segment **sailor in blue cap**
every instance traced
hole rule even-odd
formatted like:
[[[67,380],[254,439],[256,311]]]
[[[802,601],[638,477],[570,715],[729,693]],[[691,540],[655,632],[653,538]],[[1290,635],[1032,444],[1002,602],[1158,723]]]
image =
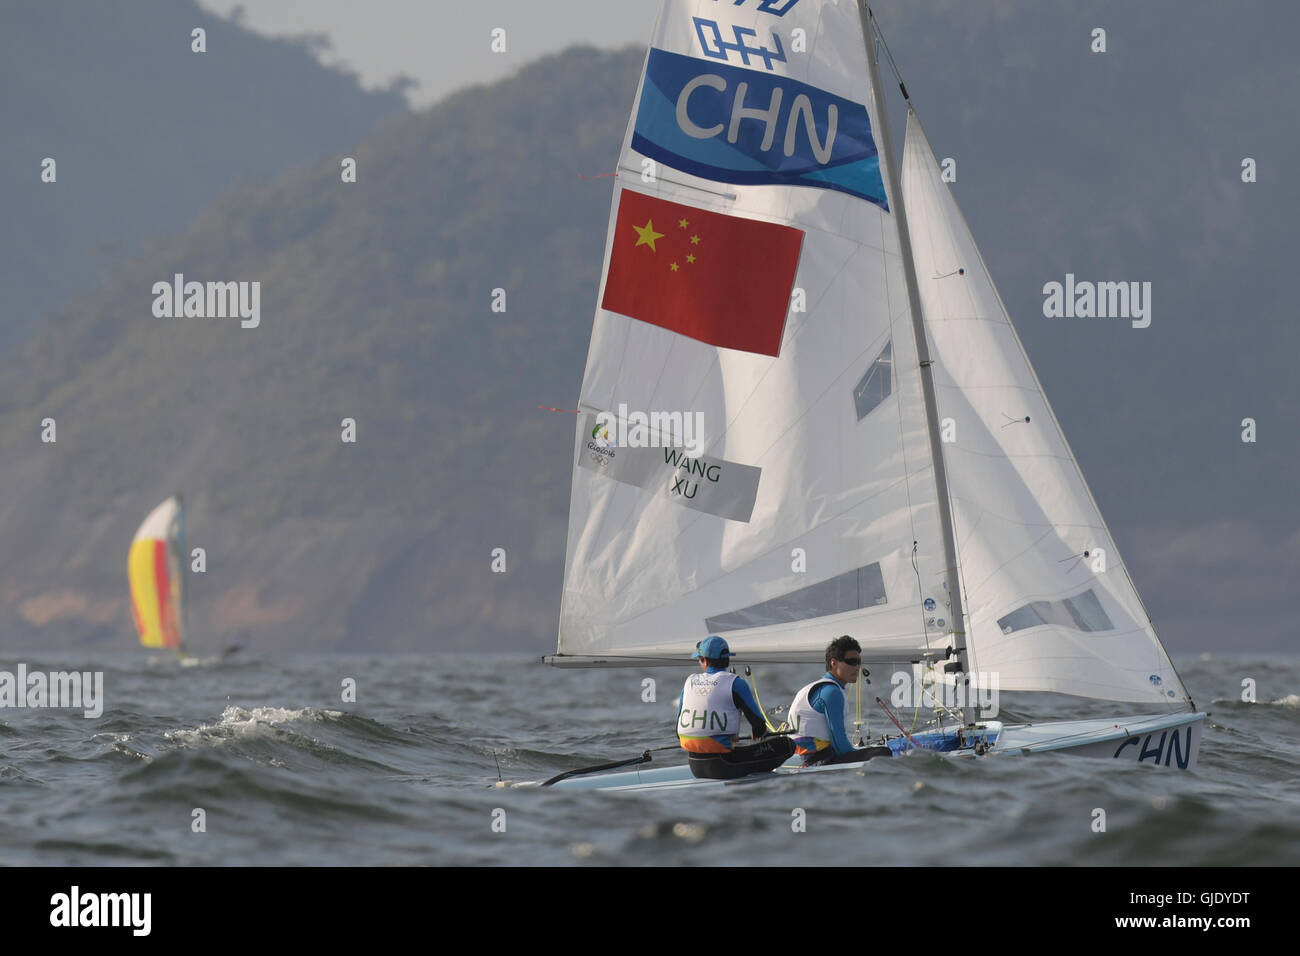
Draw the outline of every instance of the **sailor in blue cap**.
[[[682,694],[676,727],[681,746],[688,752],[688,761],[695,777],[716,779],[732,779],[753,773],[771,771],[794,754],[794,744],[787,736],[776,736],[759,741],[766,733],[766,721],[749,684],[726,670],[732,653],[726,641],[716,634],[700,642],[691,658],[700,660],[700,672],[687,677]],[[749,723],[756,744],[738,748],[733,744],[745,720]]]

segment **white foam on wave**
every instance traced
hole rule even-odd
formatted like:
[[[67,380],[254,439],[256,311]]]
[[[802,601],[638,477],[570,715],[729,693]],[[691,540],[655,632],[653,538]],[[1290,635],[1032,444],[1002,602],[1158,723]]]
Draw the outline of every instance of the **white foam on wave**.
[[[182,668],[199,667],[205,667],[215,665],[221,663],[221,658],[215,657],[183,657],[178,660]]]
[[[1294,709],[1300,709],[1300,695],[1292,693],[1282,698],[1267,702],[1272,706],[1279,706]],[[1231,704],[1246,703],[1239,698],[1231,697],[1217,697],[1211,699],[1210,704]]]
[[[231,739],[247,739],[270,735],[279,725],[301,721],[317,722],[325,719],[342,717],[342,712],[308,707],[299,709],[276,707],[257,707],[250,709],[234,706],[227,706],[216,724],[202,724],[198,728],[168,731],[164,735],[166,740],[185,744],[215,742]]]
[[[92,735],[90,739],[93,741],[105,738],[113,742],[120,743],[126,743],[132,739],[132,735],[124,732],[101,732]]]

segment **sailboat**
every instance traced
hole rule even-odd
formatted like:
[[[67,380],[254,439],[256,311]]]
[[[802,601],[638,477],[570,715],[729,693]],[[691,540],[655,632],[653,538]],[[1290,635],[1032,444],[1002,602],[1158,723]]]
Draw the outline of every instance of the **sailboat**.
[[[1054,751],[1186,770],[1196,768],[1204,718],[1172,666],[1043,391],[900,80],[908,112],[901,171],[893,149],[878,61],[878,28],[860,0],[665,0],[644,65],[614,187],[601,289],[578,407],[564,585],[555,666],[686,666],[698,640],[715,633],[728,640],[736,666],[767,662],[820,664],[827,641],[843,633],[858,639],[864,662],[909,662],[929,681],[965,689],[959,714],[926,730],[883,738],[894,755],[920,748],[975,760]],[[1019,725],[978,719],[977,690],[1059,693],[1136,706],[1137,714]],[[733,785],[693,778],[687,767],[621,769],[611,765],[570,774],[553,786],[613,789]],[[776,775],[861,769],[861,763],[800,769],[791,763]],[[686,447],[686,424],[695,424],[695,449]]]
[[[128,580],[130,588],[133,616],[141,644],[146,647],[174,650],[179,658],[185,658],[184,565],[185,560],[182,498],[177,495],[166,499],[148,514],[136,532],[128,553]]]

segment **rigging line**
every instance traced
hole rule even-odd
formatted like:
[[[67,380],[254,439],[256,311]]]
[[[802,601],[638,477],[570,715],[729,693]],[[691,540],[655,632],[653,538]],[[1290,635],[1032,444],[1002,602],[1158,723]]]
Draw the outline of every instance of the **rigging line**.
[[[925,610],[924,603],[925,599],[924,590],[917,561],[918,542],[914,539],[910,557],[912,566],[918,582],[918,593],[920,600],[918,607],[921,616],[923,637],[925,641],[926,651],[930,650],[928,630],[925,618]]]
[[[873,27],[880,44],[884,50],[892,71],[898,83],[902,97],[910,105],[910,98],[900,72],[889,48],[879,24],[872,11],[868,7],[868,12]]]
[[[776,733],[781,732],[771,722],[765,709],[764,709],[759,696],[755,678],[753,676],[751,666],[745,665],[745,678],[755,696],[755,701],[758,703],[760,712],[763,716],[766,727],[770,733]]]
[[[926,690],[923,678],[921,688],[922,704],[926,695],[930,697],[934,704],[934,708],[937,715],[936,719],[941,730],[946,729],[942,719],[945,714],[951,719],[956,719],[960,727],[961,721],[961,715],[941,702],[938,696]],[[915,728],[915,719],[913,725]]]
[[[937,387],[954,390],[966,391],[989,390],[1017,390],[1026,391],[1038,396],[1037,390],[1029,386],[1012,383],[1008,384],[998,384],[982,385],[957,381],[946,368],[942,370],[952,378],[952,383],[942,382],[937,383]],[[960,321],[987,321],[980,319],[961,319],[943,318],[935,321],[941,322]]]
[[[1099,525],[1071,522],[1033,521],[1022,521],[1004,515],[982,506],[976,501],[961,495],[955,495],[954,500],[960,501],[973,508],[979,508],[982,517],[985,513],[1004,523],[1026,528],[1067,529],[1080,529],[1101,534],[1105,530]],[[1098,547],[1106,546],[1104,538]]]
[[[1005,452],[984,452],[965,447],[954,448],[954,452],[960,452],[966,455],[973,455],[988,459],[1004,459],[1011,461],[1053,460],[1063,462],[1069,462],[1068,458],[1064,456],[1050,453],[1017,453],[1013,454]],[[1076,525],[1074,527],[1090,527],[1089,525]],[[959,388],[959,386],[944,386],[954,388]]]
[[[921,707],[919,704],[914,707],[914,715],[911,730],[915,731]],[[939,721],[941,730],[945,729],[942,724],[942,718],[936,706],[936,717]],[[922,704],[924,699],[924,684],[922,684]]]
[[[966,632],[968,640],[967,645],[967,656],[968,672],[973,671],[978,673],[977,657],[980,648],[978,641],[972,640],[974,627],[971,623],[971,612],[966,610],[966,621],[962,622],[964,627],[970,627],[970,631]],[[957,587],[961,590],[963,604],[963,608],[968,609],[972,607],[969,598],[970,589],[967,585],[967,574],[961,563],[960,556],[961,551],[958,547]]]
[[[876,702],[913,747],[918,750],[929,749],[922,747],[914,741],[910,733],[893,715],[880,697],[875,697]]]
[[[679,188],[703,193],[726,200],[734,202],[739,198],[738,194],[711,189],[681,180],[667,177],[659,173],[653,186],[658,198],[662,198],[665,191],[661,185],[666,184]],[[617,171],[627,173],[638,179],[644,174],[642,170],[620,165]],[[705,182],[715,182],[717,181],[701,179]]]
[[[983,315],[950,314],[936,319],[935,322],[952,323],[962,322],[983,323],[999,328],[1007,327],[1008,323],[995,317]],[[1001,387],[1021,387],[1019,386],[1009,385]]]
[[[854,725],[855,729],[858,733],[858,745],[861,746],[863,742],[861,732],[862,716],[861,705],[863,680],[860,673],[859,678],[856,684],[856,712]]]

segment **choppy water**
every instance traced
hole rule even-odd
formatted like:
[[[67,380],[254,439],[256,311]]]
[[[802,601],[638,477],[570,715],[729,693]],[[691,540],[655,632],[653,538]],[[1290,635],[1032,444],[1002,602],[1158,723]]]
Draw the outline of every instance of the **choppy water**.
[[[0,670],[103,670],[106,704],[97,720],[69,710],[0,709],[0,863],[7,864],[751,864],[1063,864],[1248,865],[1300,863],[1300,659],[1220,658],[1175,661],[1200,708],[1210,710],[1198,770],[1181,772],[1067,756],[956,762],[928,754],[871,762],[865,770],[705,791],[622,794],[495,788],[497,760],[509,781],[537,780],[576,766],[632,756],[671,741],[672,702],[687,671],[559,671],[520,657],[377,658],[311,655],[271,660],[247,655],[185,667],[141,654],[0,659]],[[1136,710],[1057,696],[1003,694],[1003,719],[1063,719]],[[795,687],[817,675],[810,669],[768,667],[756,672],[764,705],[787,703]],[[1242,678],[1254,678],[1258,703],[1241,702]],[[656,703],[641,701],[646,676],[657,679]],[[343,679],[356,680],[356,704],[341,701]],[[1093,832],[1094,808],[1106,810],[1106,833]],[[806,814],[806,832],[791,831],[796,807]],[[194,832],[195,808],[205,811],[206,832]],[[657,764],[681,762],[672,752],[656,755]],[[873,732],[884,723],[878,711],[868,714]],[[889,690],[882,670],[872,686]]]

